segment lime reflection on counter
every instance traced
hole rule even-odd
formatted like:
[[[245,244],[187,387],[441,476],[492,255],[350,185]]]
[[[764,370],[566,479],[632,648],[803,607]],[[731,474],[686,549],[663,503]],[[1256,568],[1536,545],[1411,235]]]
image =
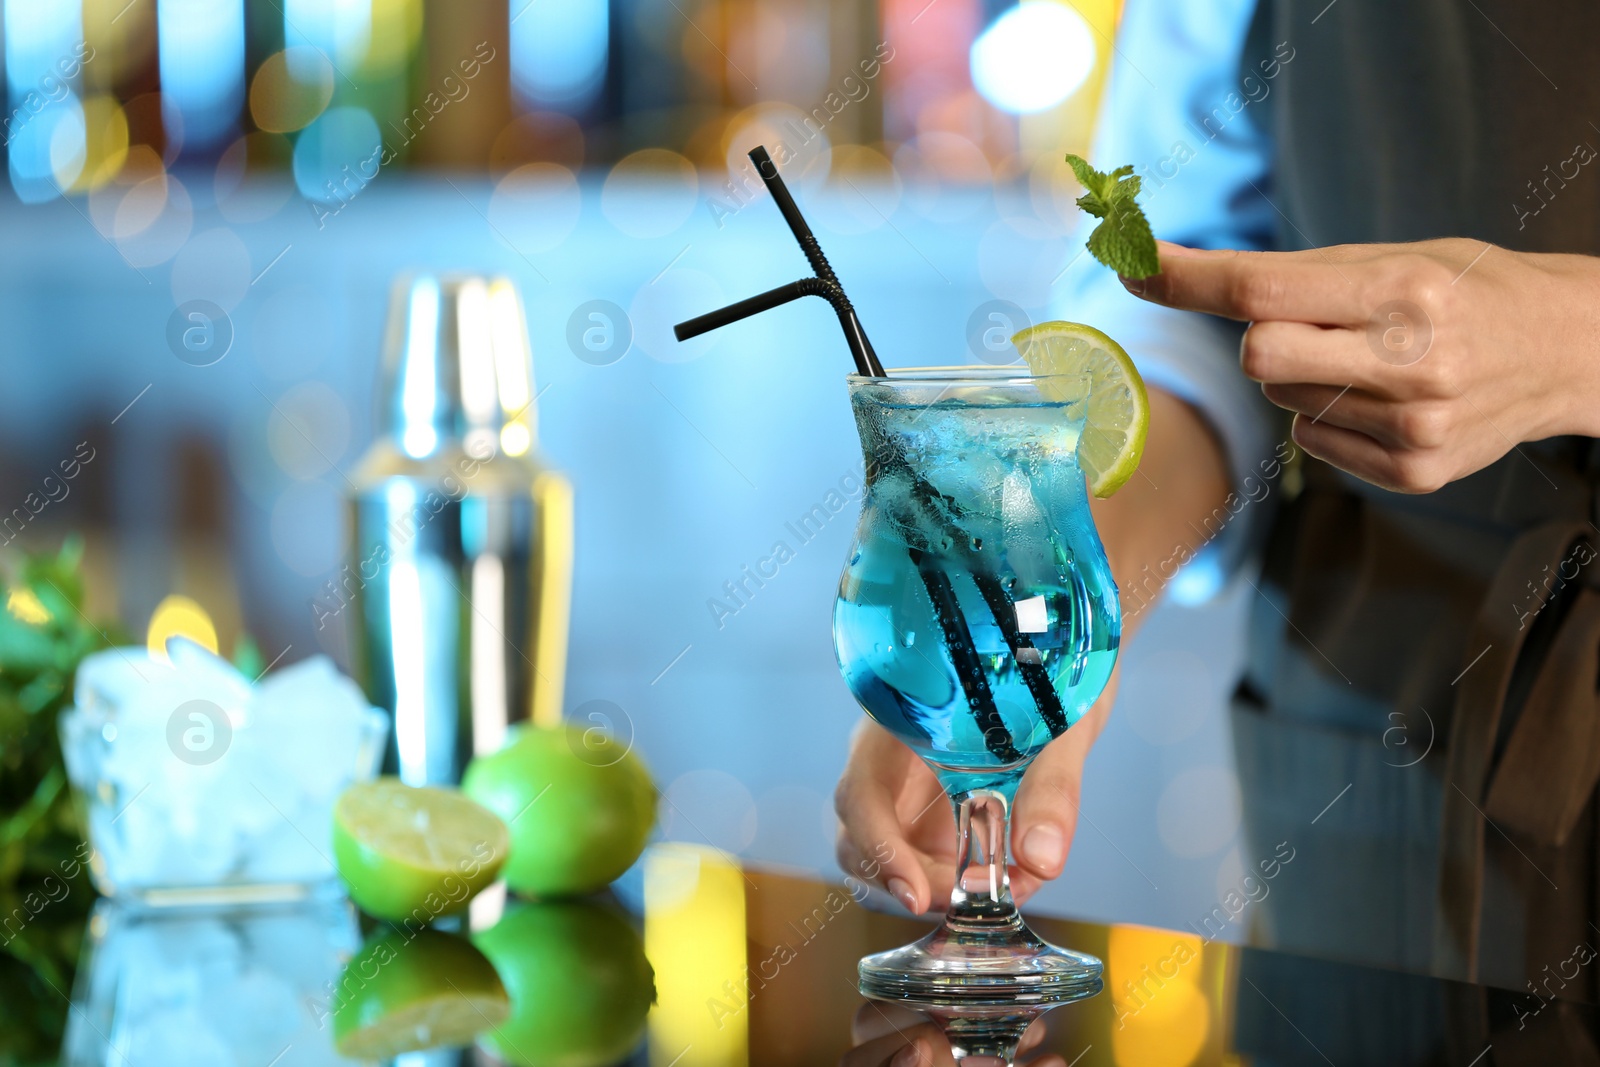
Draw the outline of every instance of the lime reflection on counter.
[[[408,786],[391,777],[349,787],[337,800],[333,816],[333,847],[337,869],[355,903],[370,915],[420,928],[441,917],[463,911],[474,896],[496,879],[509,851],[507,829],[497,816],[456,792],[436,788]]]
[[[474,936],[474,942],[493,963],[510,995],[511,1017],[478,1040],[488,1051],[518,1067],[606,1067],[626,1059],[643,1039],[647,1016],[655,998],[654,975],[638,933],[619,913],[596,901],[575,900],[513,905],[495,926]]]
[[[615,880],[639,858],[654,823],[657,794],[646,768],[629,746],[600,730],[573,725],[522,728],[500,751],[472,760],[461,783],[464,794],[498,815],[510,828],[511,855],[502,873],[508,887],[519,893],[543,898],[595,893]]]
[[[373,937],[346,966],[335,993],[332,1017],[335,1049],[343,1057],[378,1062],[427,1048],[468,1045],[481,1031],[504,1022],[510,1014],[509,997],[492,963],[466,939],[425,928],[411,935],[395,930]]]

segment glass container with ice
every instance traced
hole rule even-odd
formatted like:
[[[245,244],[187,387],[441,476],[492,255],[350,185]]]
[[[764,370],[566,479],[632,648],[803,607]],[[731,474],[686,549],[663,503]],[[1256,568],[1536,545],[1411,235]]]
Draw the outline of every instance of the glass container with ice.
[[[226,661],[187,639],[173,638],[162,656],[136,648],[112,648],[85,658],[75,677],[75,705],[59,720],[64,759],[88,828],[90,874],[99,892],[152,905],[295,899],[336,878],[331,862],[331,812],[336,797],[349,785],[375,776],[387,734],[387,716],[371,708],[357,687],[321,655],[277,671],[255,685]]]

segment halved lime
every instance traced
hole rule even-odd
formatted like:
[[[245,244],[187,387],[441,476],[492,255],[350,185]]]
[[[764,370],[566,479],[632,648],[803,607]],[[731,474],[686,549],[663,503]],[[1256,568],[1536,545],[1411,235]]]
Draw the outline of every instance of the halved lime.
[[[462,911],[476,894],[493,882],[508,856],[508,834],[505,824],[493,813],[458,793],[442,789],[407,786],[395,779],[387,778],[351,786],[337,800],[333,815],[334,860],[354,903],[376,917],[423,926],[440,917]]]
[[[383,1062],[408,1052],[444,1046],[466,1046],[481,1032],[502,1024],[510,1015],[510,999],[492,963],[467,940],[431,929],[413,933],[391,931],[372,938],[347,965],[332,998],[334,1049],[345,1058]]]
[[[1147,434],[1149,415],[1147,392],[1139,372],[1125,350],[1104,332],[1083,324],[1051,320],[1019,331],[1011,339],[1035,376],[1088,374],[1090,381],[1086,425],[1078,447],[1078,460],[1086,475],[1088,487],[1096,497],[1109,497],[1131,477],[1140,462]]]

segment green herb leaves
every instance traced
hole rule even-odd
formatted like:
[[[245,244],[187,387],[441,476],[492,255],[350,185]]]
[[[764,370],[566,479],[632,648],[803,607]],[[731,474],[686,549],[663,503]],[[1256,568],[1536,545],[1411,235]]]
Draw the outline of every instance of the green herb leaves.
[[[1148,221],[1136,201],[1141,185],[1141,178],[1132,175],[1133,166],[1123,166],[1107,174],[1096,170],[1081,157],[1069,153],[1066,158],[1078,180],[1088,191],[1076,201],[1077,205],[1091,215],[1102,220],[1090,235],[1086,246],[1094,258],[1124,277],[1139,279],[1159,273],[1160,267],[1156,243]]]

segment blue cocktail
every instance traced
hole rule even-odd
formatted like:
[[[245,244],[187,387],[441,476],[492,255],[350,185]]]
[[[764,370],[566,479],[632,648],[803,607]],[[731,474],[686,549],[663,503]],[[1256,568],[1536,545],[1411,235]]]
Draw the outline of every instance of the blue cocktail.
[[[960,833],[957,880],[945,924],[925,940],[861,962],[862,991],[879,996],[987,1001],[1069,999],[1099,990],[1099,961],[1044,944],[1026,929],[1011,900],[1006,870],[1009,808],[1028,762],[1091,707],[1110,677],[1120,641],[1120,613],[1115,585],[1091,518],[1076,446],[1084,429],[1087,378],[1018,376],[1016,369],[963,367],[892,372],[884,377],[851,376],[850,391],[868,474],[863,509],[834,610],[834,638],[842,674],[865,711],[927,761],[953,799]]]
[[[1111,675],[1121,634],[1117,593],[1089,512],[1079,453],[1080,436],[1098,494],[1112,493],[1137,466],[1149,414],[1142,384],[1128,354],[1097,329],[1074,323],[1041,323],[1012,337],[1031,368],[1085,372],[1026,375],[998,367],[884,371],[858,316],[764,147],[748,153],[814,274],[677,324],[673,332],[682,341],[809,295],[826,299],[836,314],[858,372],[849,382],[867,470],[867,494],[833,617],[836,648],[844,678],[867,713],[914,749],[934,769],[955,807],[959,834],[955,884],[941,928],[910,946],[866,958],[860,964],[860,988],[867,996],[978,1008],[1004,1023],[1018,1005],[1060,1002],[1100,990],[1100,961],[1046,944],[1025,927],[1011,897],[1006,865],[1009,809],[1027,763],[1093,705]],[[1085,207],[1104,217],[1115,199],[1122,217],[1133,217],[1131,166],[1103,176],[1078,159],[1074,171],[1094,185]],[[1134,266],[1156,261],[1155,241],[1145,226]],[[1127,241],[1114,232],[1101,243],[1127,252]],[[1087,426],[1093,380],[1095,423]]]

